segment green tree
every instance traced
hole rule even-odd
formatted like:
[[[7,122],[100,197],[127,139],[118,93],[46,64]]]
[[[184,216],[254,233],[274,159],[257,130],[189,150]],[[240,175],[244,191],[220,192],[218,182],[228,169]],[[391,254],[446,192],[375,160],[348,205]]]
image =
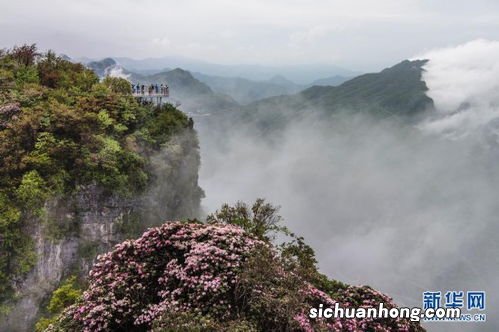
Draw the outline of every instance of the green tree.
[[[244,202],[238,201],[233,207],[228,204],[223,204],[221,209],[212,214],[207,217],[207,222],[218,223],[224,223],[237,225],[241,227],[258,238],[267,241],[273,239],[277,233],[281,233],[288,234],[289,232],[286,227],[280,225],[283,219],[279,214],[278,216],[279,207],[266,203],[264,199],[258,198],[251,207]]]
[[[106,76],[102,83],[109,88],[112,92],[122,94],[130,94],[132,93],[131,84],[129,81],[123,78],[114,77]]]
[[[41,317],[35,326],[35,331],[38,332],[44,331],[49,325],[53,323],[59,314],[67,307],[75,303],[80,299],[82,295],[82,291],[78,284],[77,280],[75,276],[72,276],[67,279],[53,292],[49,302],[47,306],[46,310],[50,315],[47,317]]]
[[[32,44],[30,45],[15,46],[10,53],[10,56],[16,61],[20,64],[24,66],[30,66],[34,64],[37,57],[41,55],[38,53],[36,44]]]

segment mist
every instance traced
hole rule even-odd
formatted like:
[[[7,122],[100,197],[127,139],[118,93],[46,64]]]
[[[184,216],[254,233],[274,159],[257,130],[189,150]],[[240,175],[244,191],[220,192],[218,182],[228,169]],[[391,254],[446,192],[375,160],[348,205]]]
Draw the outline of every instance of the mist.
[[[476,72],[469,75],[464,83],[447,74],[462,75],[452,70],[452,65],[442,68],[445,59],[453,59],[458,67],[469,59],[455,60],[463,51],[463,46],[427,54],[429,61],[424,76],[429,88],[428,95],[434,99],[437,110],[429,111],[427,117],[415,126],[395,119],[378,120],[362,114],[338,114],[326,121],[313,115],[314,111],[305,112],[311,116],[293,120],[285,129],[265,138],[251,130],[250,126],[235,126],[225,131],[215,130],[202,120],[197,123],[201,146],[201,163],[200,184],[207,194],[202,204],[206,211],[215,211],[223,202],[233,203],[239,200],[250,202],[260,196],[281,207],[281,213],[288,228],[301,235],[315,249],[321,271],[332,278],[356,285],[367,284],[390,295],[401,305],[422,307],[422,292],[430,290],[483,290],[487,292],[487,323],[435,323],[425,325],[432,331],[498,331],[498,305],[499,243],[495,240],[498,230],[499,198],[499,150],[496,141],[484,140],[483,127],[491,128],[490,121],[477,121],[473,125],[455,120],[461,116],[483,120],[481,113],[495,112],[494,104],[497,92],[486,81],[494,75],[483,77],[481,65],[490,67],[490,62],[475,61]],[[484,41],[476,41],[473,47],[493,47]],[[473,85],[472,77],[485,82],[482,86]]]
[[[121,65],[116,65],[106,68],[105,76],[115,77],[124,79],[129,80],[130,80],[131,75],[126,73]]]
[[[434,100],[438,112],[433,118],[422,124],[421,128],[429,132],[442,134],[453,139],[458,139],[464,137],[480,135],[493,135],[495,140],[494,123],[499,117],[499,42],[480,39],[459,46],[435,50],[422,55],[423,58],[431,60],[425,65],[423,78],[429,88],[428,96]]]

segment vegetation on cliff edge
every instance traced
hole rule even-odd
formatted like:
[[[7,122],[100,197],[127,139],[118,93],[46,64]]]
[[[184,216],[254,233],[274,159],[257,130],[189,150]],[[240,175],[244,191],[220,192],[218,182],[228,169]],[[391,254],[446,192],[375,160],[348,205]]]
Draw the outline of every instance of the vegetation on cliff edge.
[[[141,105],[132,97],[130,84],[124,79],[108,77],[102,81],[90,70],[86,69],[82,64],[69,62],[50,51],[43,54],[39,53],[35,45],[26,45],[6,50],[0,50],[0,304],[14,295],[13,284],[22,280],[23,275],[28,272],[36,261],[30,231],[43,214],[43,208],[47,199],[75,192],[81,185],[97,184],[111,193],[130,195],[143,190],[149,182],[148,156],[160,147],[176,132],[190,126],[189,119],[181,112],[170,105],[155,107],[151,105]]]

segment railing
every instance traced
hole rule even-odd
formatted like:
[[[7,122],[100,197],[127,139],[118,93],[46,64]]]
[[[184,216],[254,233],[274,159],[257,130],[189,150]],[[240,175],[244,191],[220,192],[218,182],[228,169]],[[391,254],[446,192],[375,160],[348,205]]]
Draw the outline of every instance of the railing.
[[[149,93],[148,91],[143,92],[145,93],[139,92],[135,92],[131,94],[135,97],[169,97],[169,93],[159,93],[153,92]]]

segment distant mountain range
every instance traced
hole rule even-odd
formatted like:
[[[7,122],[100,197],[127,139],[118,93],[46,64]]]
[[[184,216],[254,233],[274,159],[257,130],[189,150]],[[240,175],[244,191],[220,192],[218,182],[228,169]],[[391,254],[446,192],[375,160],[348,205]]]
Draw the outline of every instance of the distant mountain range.
[[[398,116],[409,118],[420,115],[424,110],[433,108],[433,101],[426,94],[427,88],[425,82],[421,81],[422,69],[427,60],[405,61],[377,73],[365,74],[347,81],[337,87],[327,86],[314,86],[293,95],[271,97],[255,102],[243,107],[237,112],[232,112],[226,120],[214,120],[221,123],[225,122],[229,125],[237,121],[267,131],[282,128],[293,119],[299,118],[311,113],[321,116],[328,116],[339,112],[356,113],[367,113],[379,118]]]
[[[106,58],[98,61],[92,61],[85,59],[88,67],[92,68],[99,76],[104,76],[112,71],[115,75],[121,72],[131,74],[133,79],[151,81],[147,78],[155,79],[172,70],[171,68],[179,67],[192,72],[193,77],[205,84],[218,94],[228,96],[239,103],[244,105],[262,99],[275,96],[294,94],[300,91],[315,85],[322,86],[337,86],[352,77],[352,72],[339,69],[330,69],[336,72],[350,73],[350,76],[335,75],[330,77],[319,79],[307,84],[298,84],[280,74],[275,74],[269,78],[256,80],[243,77],[236,77],[239,72],[245,74],[236,68],[242,68],[235,66],[230,67],[231,71],[225,71],[229,67],[218,65],[209,65],[198,62],[175,58],[165,58],[138,60],[123,58]],[[255,71],[251,71],[251,75],[258,77],[268,76],[272,73],[277,73],[277,69],[289,72],[289,68],[271,68],[256,66],[261,74],[255,75]],[[313,66],[298,66],[292,69],[295,74],[299,72],[304,73],[310,77],[314,76],[313,72],[317,69]],[[211,75],[204,72],[192,71],[192,68],[203,68],[209,72],[224,72],[232,76],[223,76]],[[327,72],[328,68],[322,68],[321,72]],[[193,84],[198,86],[199,81]],[[175,66],[181,62],[181,66]]]
[[[365,74],[351,79],[336,87],[328,86],[313,86],[297,94],[290,96],[273,97],[256,102],[248,106],[249,110],[270,107],[280,104],[290,109],[300,110],[314,108],[320,109],[329,113],[340,110],[377,112],[389,115],[398,114],[413,114],[432,105],[432,100],[426,95],[427,87],[421,79],[422,69],[427,60],[418,60],[412,61],[406,60],[394,66],[377,73]]]
[[[247,104],[262,99],[274,96],[294,94],[302,90],[304,87],[286,79],[281,76],[276,76],[269,80],[263,81],[255,81],[237,77],[231,77],[211,76],[200,73],[193,73],[194,77],[210,86],[215,92],[228,95],[241,104]]]
[[[193,73],[194,77],[210,86],[216,92],[223,94],[229,95],[241,104],[248,104],[255,101],[275,96],[294,94],[311,86],[317,85],[320,86],[335,86],[340,84],[347,80],[347,77],[339,76],[335,76],[318,80],[308,85],[303,85],[297,84],[281,75],[277,75],[267,80],[261,81],[256,81],[238,77],[232,77],[212,76],[201,73]]]
[[[359,75],[360,73],[332,65],[304,65],[282,66],[239,65],[226,65],[214,64],[197,60],[179,57],[171,57],[151,58],[138,60],[124,57],[113,57],[116,61],[129,70],[137,73],[150,74],[154,72],[164,71],[169,68],[182,68],[194,73],[202,73],[210,76],[233,77],[238,77],[255,81],[266,81],[271,79],[277,75],[281,75],[294,82],[300,85],[308,85],[317,80],[326,77],[336,76],[353,77]]]

